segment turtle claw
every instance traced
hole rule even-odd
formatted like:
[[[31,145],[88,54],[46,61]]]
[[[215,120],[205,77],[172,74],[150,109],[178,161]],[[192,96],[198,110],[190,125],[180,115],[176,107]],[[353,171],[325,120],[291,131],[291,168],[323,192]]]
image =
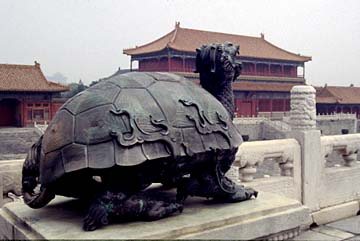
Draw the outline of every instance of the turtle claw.
[[[255,199],[256,197],[257,199],[258,193],[259,192],[251,188],[246,188],[248,187],[244,188],[245,190],[245,192],[248,197],[248,199],[252,199],[251,198],[253,195]]]
[[[176,203],[175,205],[176,205],[177,209],[181,215],[182,211],[183,213],[183,204]]]
[[[108,216],[105,208],[99,204],[93,204],[90,209],[88,215],[85,217],[83,226],[83,230],[86,231],[93,231],[99,228],[108,224]]]
[[[255,190],[251,188],[238,186],[237,191],[234,193],[226,197],[223,201],[228,202],[239,202],[249,200],[253,197],[255,198],[258,196],[258,192]]]

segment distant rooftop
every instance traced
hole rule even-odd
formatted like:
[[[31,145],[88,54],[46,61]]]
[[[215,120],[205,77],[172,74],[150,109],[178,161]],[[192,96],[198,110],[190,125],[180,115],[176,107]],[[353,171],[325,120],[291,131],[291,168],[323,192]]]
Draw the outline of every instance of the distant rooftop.
[[[66,86],[48,81],[41,70],[40,65],[36,60],[34,65],[28,65],[6,64],[0,64],[0,91],[20,91],[43,92],[57,92],[66,91],[70,89]]]
[[[317,93],[316,99],[317,103],[338,104],[359,104],[360,102],[360,87],[350,86],[349,87],[343,86],[326,86],[322,87],[316,87]]]

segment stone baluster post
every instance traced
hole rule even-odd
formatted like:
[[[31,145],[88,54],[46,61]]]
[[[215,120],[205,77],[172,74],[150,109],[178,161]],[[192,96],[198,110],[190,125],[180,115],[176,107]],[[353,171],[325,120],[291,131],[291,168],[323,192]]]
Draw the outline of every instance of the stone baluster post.
[[[311,86],[294,86],[291,91],[291,100],[290,123],[292,131],[288,135],[289,138],[295,138],[300,143],[302,156],[301,166],[302,188],[302,200],[303,204],[309,207],[313,211],[319,210],[318,191],[322,173],[323,167],[321,152],[320,131],[316,129],[316,108],[315,89]]]

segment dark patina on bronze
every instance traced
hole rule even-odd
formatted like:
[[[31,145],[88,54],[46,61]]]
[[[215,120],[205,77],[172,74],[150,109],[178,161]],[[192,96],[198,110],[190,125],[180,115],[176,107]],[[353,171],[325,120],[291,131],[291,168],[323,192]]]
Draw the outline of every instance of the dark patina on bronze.
[[[234,114],[234,98],[231,84],[241,73],[241,64],[234,59],[239,52],[239,46],[226,42],[222,44],[205,45],[197,49],[196,70],[200,75],[200,83],[203,88],[190,81],[171,73],[135,72],[113,76],[76,95],[65,103],[57,113],[43,136],[32,146],[24,163],[22,184],[25,203],[33,208],[43,207],[57,195],[93,200],[83,226],[84,230],[90,231],[107,224],[113,217],[129,219],[152,220],[163,218],[183,209],[184,202],[189,195],[210,198],[220,202],[237,202],[247,200],[258,193],[252,189],[237,185],[225,176],[234,161],[236,151],[242,140],[232,121]],[[146,195],[145,189],[153,183],[162,183],[177,188],[176,200],[161,200]]]

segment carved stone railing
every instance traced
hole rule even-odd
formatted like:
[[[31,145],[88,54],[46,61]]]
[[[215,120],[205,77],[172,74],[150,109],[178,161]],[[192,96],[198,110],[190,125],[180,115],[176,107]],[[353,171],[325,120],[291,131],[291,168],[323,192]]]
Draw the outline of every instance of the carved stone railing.
[[[239,118],[234,118],[233,123],[234,121],[234,124],[246,125],[251,124],[256,124],[260,125],[262,122],[267,121],[268,121],[268,119],[264,117],[237,117]]]
[[[43,133],[44,135],[46,128],[47,130],[48,124],[45,120],[44,124],[39,124],[36,122],[34,122],[34,126],[41,136]]]
[[[326,136],[322,136],[321,138],[322,154],[326,162],[327,157],[333,152],[335,151],[341,155],[345,163],[345,166],[353,166],[357,158],[357,155],[359,151],[360,147],[360,134],[351,134],[347,135],[342,135]]]
[[[350,113],[334,113],[330,114],[320,114],[316,116],[317,120],[343,120],[345,119],[356,120],[357,118],[356,114]]]
[[[276,128],[277,129],[281,131],[289,131],[291,130],[291,126],[287,123],[283,121],[269,121],[269,124]]]
[[[346,202],[356,201],[360,199],[360,164],[356,161],[360,146],[360,134],[350,134],[346,135],[321,136],[321,153],[323,158],[318,176],[321,177],[317,185],[317,189],[316,191],[318,199],[318,204],[320,209],[340,204]],[[332,167],[325,167],[326,160],[333,151],[339,153],[338,158],[342,158],[344,165],[336,165]]]
[[[234,164],[239,168],[239,179],[247,185],[266,191],[270,191],[301,200],[301,148],[298,142],[294,139],[283,139],[281,140],[260,141],[250,142],[245,142],[239,147]],[[278,163],[280,171],[280,176],[284,178],[284,179],[278,177],[262,178],[254,179],[258,166],[267,161],[274,161]]]
[[[239,170],[240,176],[241,181],[248,182],[253,180],[253,177],[256,172],[256,167],[264,162],[264,161],[273,160],[279,163],[279,167],[281,170],[281,176],[293,176],[293,165],[295,157],[299,159],[300,147],[296,140],[292,139],[286,139],[284,140],[280,140],[260,141],[243,143],[240,147],[236,155],[235,163],[239,165]]]

